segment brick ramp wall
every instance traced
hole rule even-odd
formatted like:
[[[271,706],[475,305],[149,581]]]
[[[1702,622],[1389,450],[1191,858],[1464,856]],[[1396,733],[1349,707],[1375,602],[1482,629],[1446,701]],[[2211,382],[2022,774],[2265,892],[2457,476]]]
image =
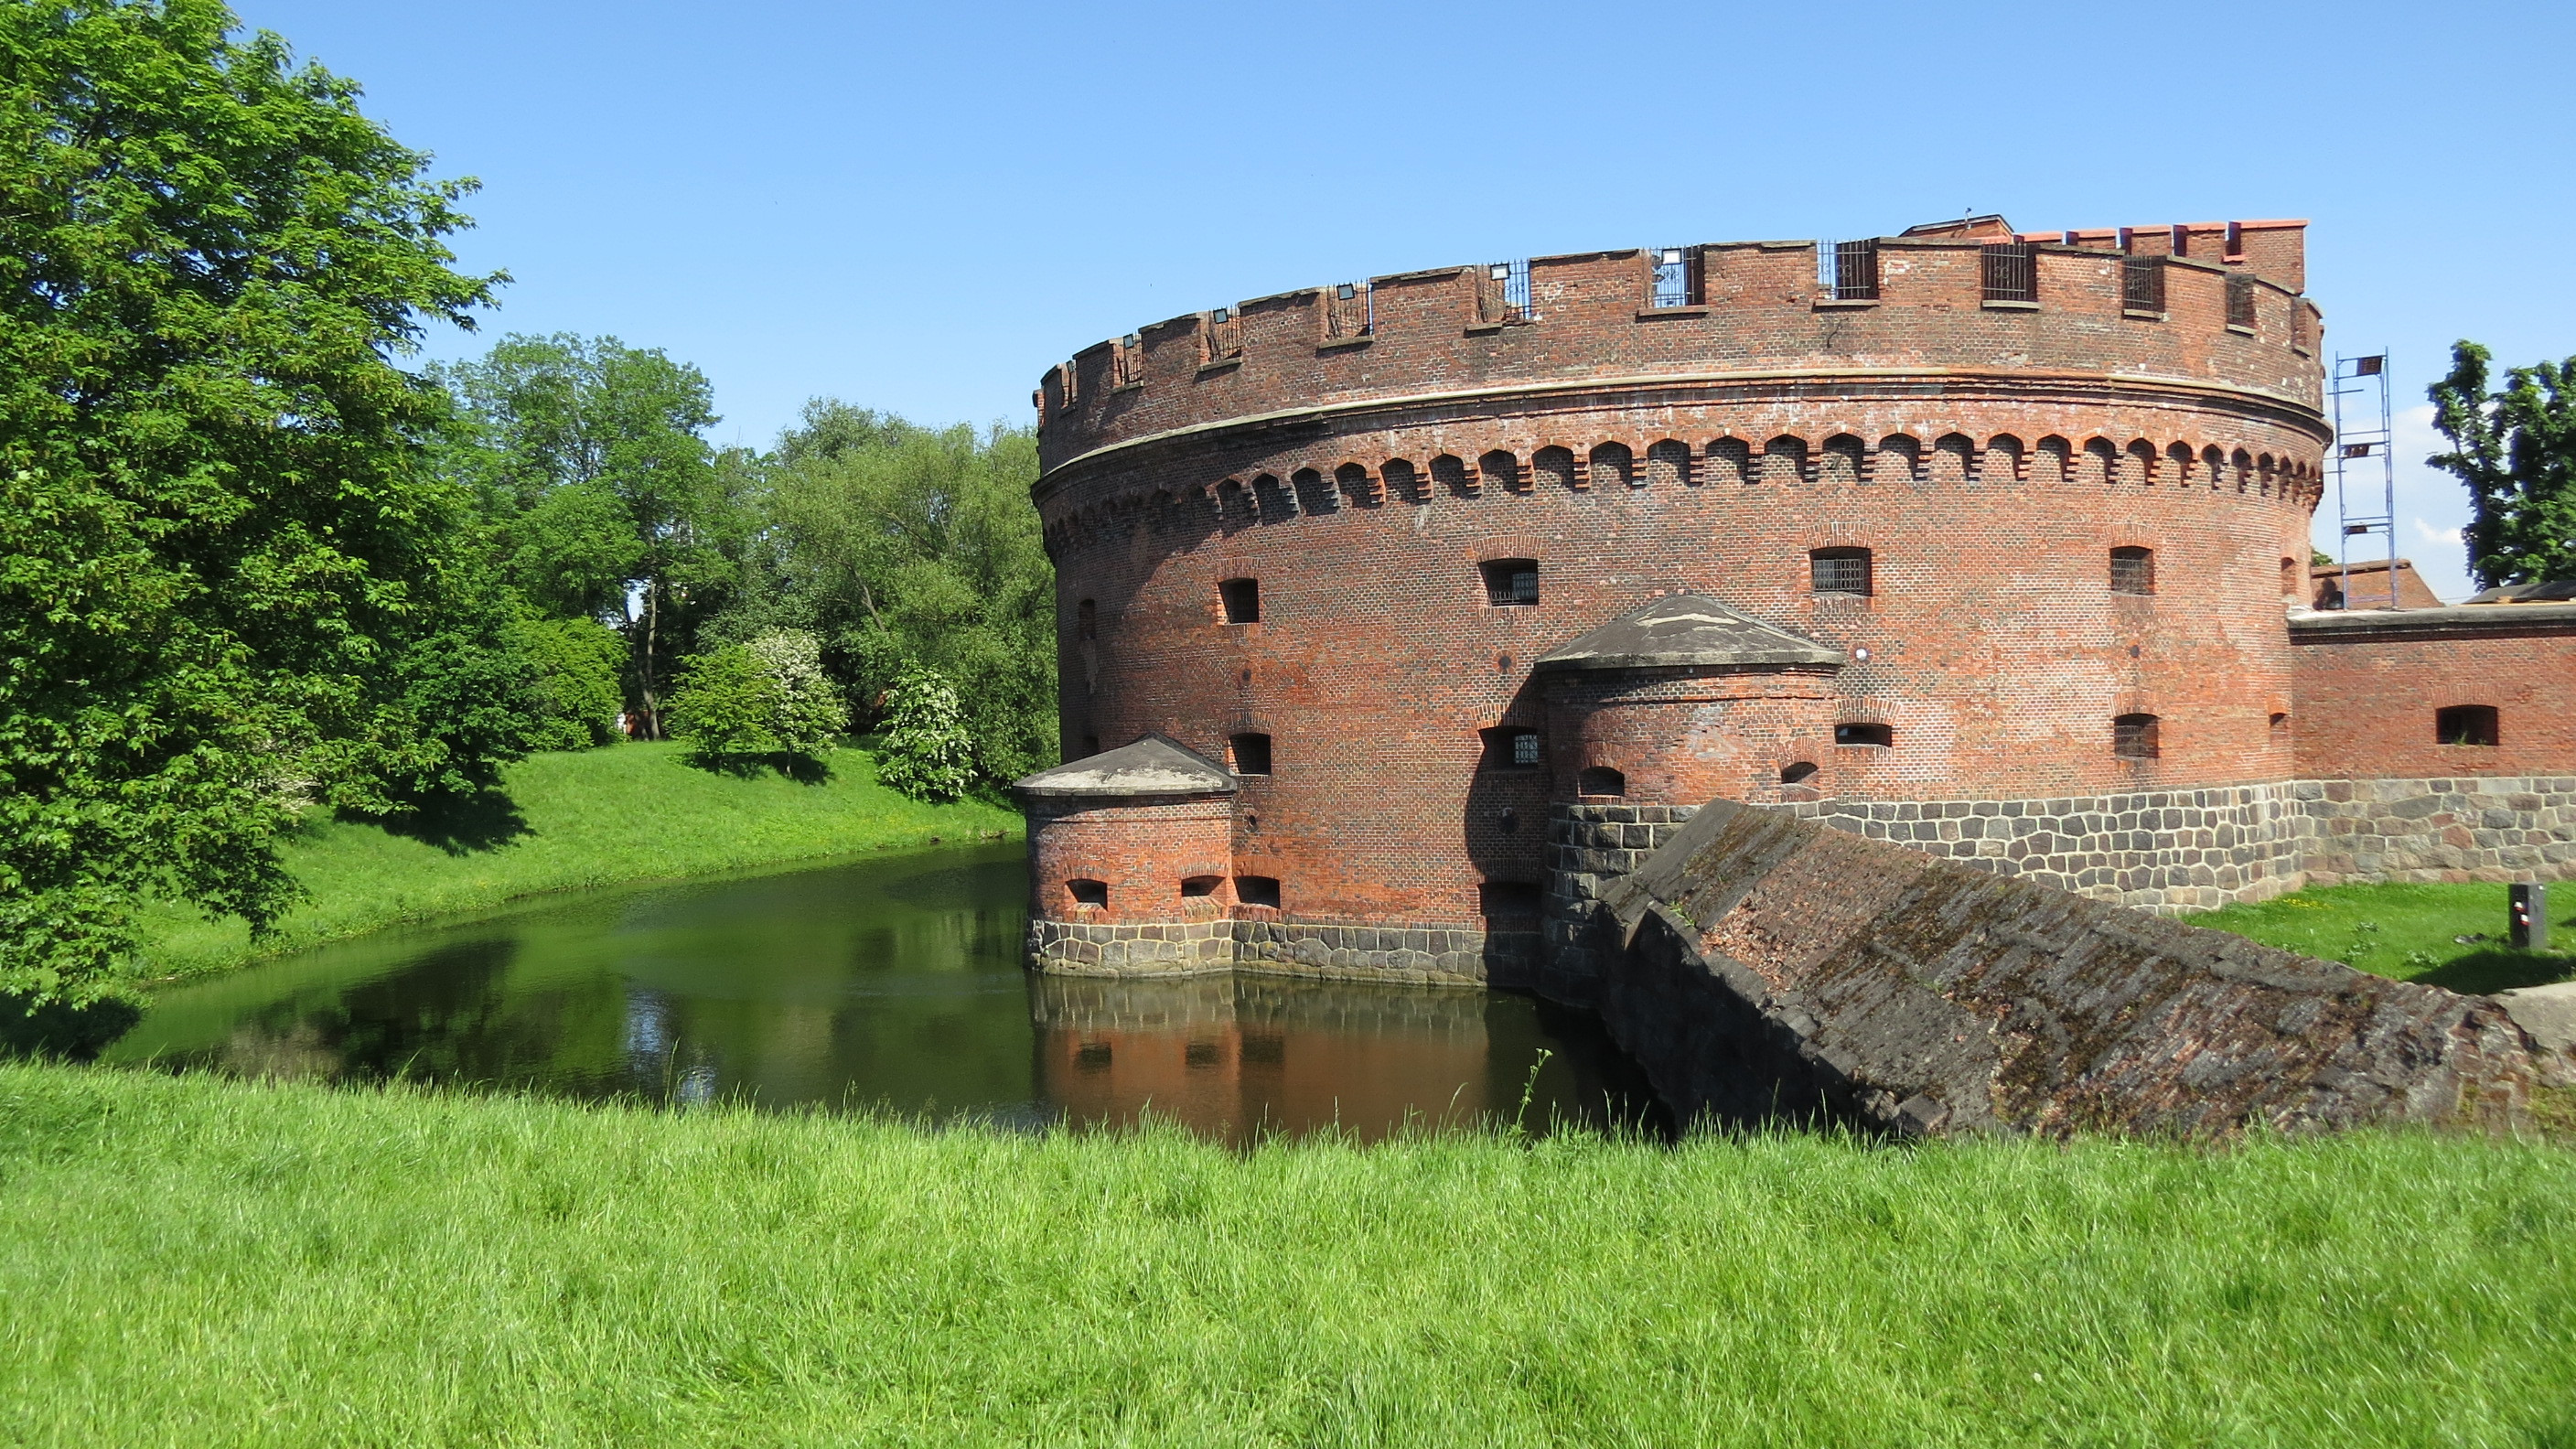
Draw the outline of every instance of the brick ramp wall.
[[[1799,820],[1787,812],[1715,801],[1602,897],[1600,1012],[1611,1033],[1686,1121],[1843,1120],[1902,1134],[2125,1132],[2224,1134],[2255,1125],[2295,1130],[2393,1122],[2495,1127],[2524,1123],[2539,1069],[2531,1042],[2496,1001],[2381,978]]]

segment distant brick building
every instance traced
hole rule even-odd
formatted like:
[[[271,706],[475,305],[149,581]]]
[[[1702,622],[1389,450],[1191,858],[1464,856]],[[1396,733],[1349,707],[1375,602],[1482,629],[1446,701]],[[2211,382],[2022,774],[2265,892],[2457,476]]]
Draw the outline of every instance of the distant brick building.
[[[1977,218],[1858,243],[1763,242],[1607,252],[1409,273],[1185,315],[1086,350],[1042,380],[1040,509],[1059,578],[1064,765],[1021,782],[1032,820],[1033,958],[1050,969],[1121,974],[1257,966],[1334,973],[1501,980],[1584,994],[1579,924],[1597,889],[1711,797],[1783,805],[1837,825],[2153,909],[2275,894],[2312,875],[2553,874],[2565,863],[2576,759],[2568,696],[2576,607],[2441,611],[2440,625],[2396,625],[2412,615],[2315,614],[2307,535],[2322,480],[2321,314],[2304,295],[2303,223],[2253,222],[2034,234]],[[2462,806],[2463,779],[2502,793]]]

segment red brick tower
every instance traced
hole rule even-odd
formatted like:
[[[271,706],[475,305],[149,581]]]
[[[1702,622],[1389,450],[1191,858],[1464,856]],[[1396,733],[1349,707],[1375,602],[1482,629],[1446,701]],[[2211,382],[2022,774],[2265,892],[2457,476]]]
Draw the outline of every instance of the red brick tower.
[[[1752,242],[1424,271],[1274,296],[1149,326],[1048,371],[1038,395],[1044,474],[1034,491],[1059,576],[1065,768],[1031,778],[1036,960],[1055,970],[1168,970],[1234,964],[1371,975],[1536,981],[1547,918],[1551,986],[1583,994],[1575,930],[1594,889],[1712,796],[1767,802],[2139,905],[2215,904],[2293,882],[2303,833],[2280,794],[2295,772],[2288,609],[2306,605],[2308,529],[2321,475],[2320,313],[2304,296],[2302,222],[2252,222],[2018,235],[1989,217],[1851,244]],[[1232,792],[1118,800],[1114,825],[1053,794],[1086,758],[1155,736],[1231,773]]]

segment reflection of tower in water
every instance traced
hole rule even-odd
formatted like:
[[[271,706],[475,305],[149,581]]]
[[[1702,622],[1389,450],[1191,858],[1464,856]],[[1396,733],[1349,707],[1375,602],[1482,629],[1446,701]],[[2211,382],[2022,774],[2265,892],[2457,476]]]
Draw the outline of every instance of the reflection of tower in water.
[[[1122,1123],[1146,1113],[1235,1139],[1269,1129],[1299,1130],[1343,1121],[1365,1136],[1380,1136],[1407,1117],[1426,1125],[1465,1124],[1518,1106],[1521,1080],[1498,1083],[1485,994],[1470,989],[1376,987],[1361,992],[1334,982],[1232,975],[1128,980],[1031,975],[1037,1087],[1075,1125]]]

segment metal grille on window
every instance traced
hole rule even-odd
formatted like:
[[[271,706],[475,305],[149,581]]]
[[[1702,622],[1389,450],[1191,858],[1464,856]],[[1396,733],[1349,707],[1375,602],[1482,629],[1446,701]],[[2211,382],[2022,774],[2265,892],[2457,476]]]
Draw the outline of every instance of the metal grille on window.
[[[1834,301],[1878,300],[1880,275],[1877,239],[1839,241],[1818,247],[1820,289],[1830,289]]]
[[[1373,289],[1364,284],[1344,283],[1334,287],[1327,309],[1327,334],[1331,339],[1349,339],[1373,335]]]
[[[1981,250],[1983,300],[1990,302],[2037,302],[2035,249],[2026,241],[1985,245]]]
[[[1208,312],[1207,343],[1208,361],[1212,363],[1239,359],[1242,349],[1240,320],[1232,308],[1219,307]]]
[[[1536,316],[1532,302],[1529,264],[1526,259],[1490,264],[1480,298],[1485,321],[1518,322],[1536,321]]]
[[[2110,556],[2110,582],[2113,593],[2146,595],[2154,593],[2153,551],[2139,546],[2113,549]]]
[[[1823,594],[1868,595],[1871,591],[1871,556],[1867,550],[1832,550],[1811,554],[1811,577],[1813,592]]]
[[[2150,759],[2159,756],[2158,717],[2147,714],[2130,714],[2117,717],[2114,722],[2114,753],[2121,758]]]
[[[2227,326],[2254,329],[2257,321],[2255,287],[2254,277],[2242,275],[2232,275],[2227,278],[2226,307]]]
[[[1705,304],[1704,255],[1700,246],[1662,248],[1657,251],[1653,282],[1652,306],[1659,308],[1697,306]]]
[[[1516,767],[1531,767],[1540,763],[1540,738],[1535,732],[1525,732],[1514,735],[1511,740],[1512,762]]]
[[[2123,307],[2130,311],[2162,313],[2166,311],[2166,276],[2164,258],[2155,256],[2129,256],[2122,260]]]

